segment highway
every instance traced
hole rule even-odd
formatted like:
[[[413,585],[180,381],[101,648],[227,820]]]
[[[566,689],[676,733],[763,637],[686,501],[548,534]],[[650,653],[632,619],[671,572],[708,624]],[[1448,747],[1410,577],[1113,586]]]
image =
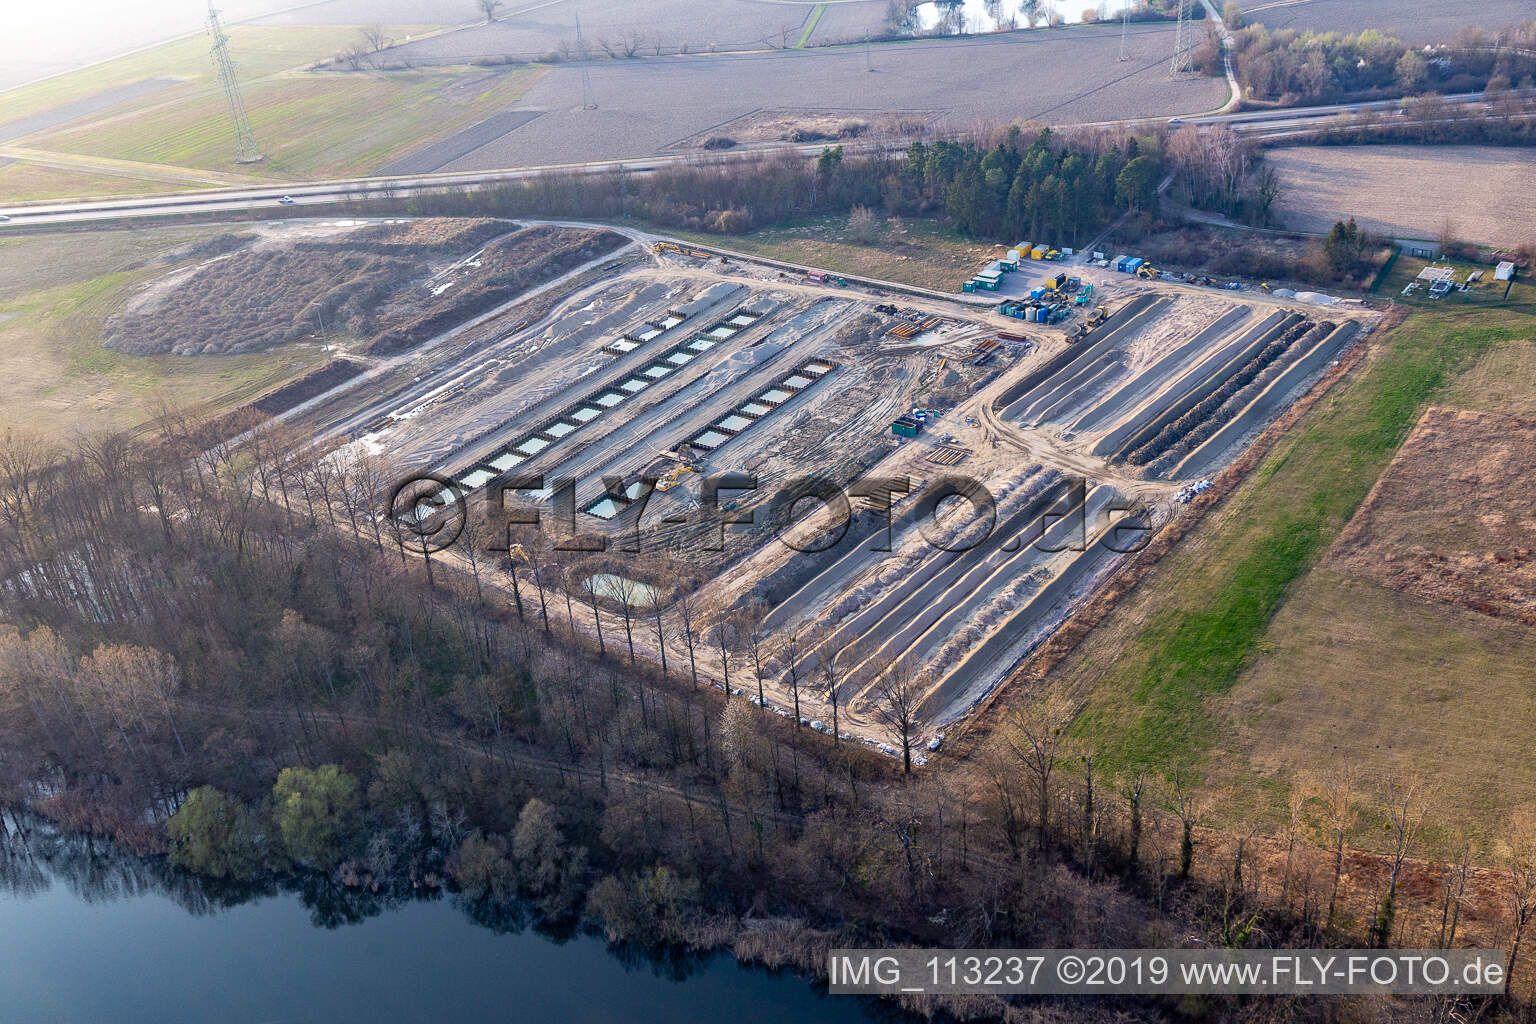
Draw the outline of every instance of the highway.
[[[754,147],[706,156],[696,153],[670,154],[645,158],[467,172],[284,183],[267,186],[210,189],[92,201],[74,201],[0,207],[0,233],[22,229],[215,213],[237,213],[305,207],[321,208],[363,199],[399,198],[451,189],[478,189],[546,174],[603,175],[619,171],[642,176],[667,166],[722,165],[787,150],[813,157],[822,151],[823,143],[813,145]],[[1320,128],[1327,119],[1362,111],[1402,111],[1403,101],[1384,101],[1160,119],[1144,119],[1088,124],[1076,127],[1151,127],[1180,124],[1203,126],[1225,125],[1253,138],[1282,137]],[[908,141],[843,147],[848,150],[905,152]],[[1443,97],[1446,104],[1470,106],[1483,104],[1481,92]]]

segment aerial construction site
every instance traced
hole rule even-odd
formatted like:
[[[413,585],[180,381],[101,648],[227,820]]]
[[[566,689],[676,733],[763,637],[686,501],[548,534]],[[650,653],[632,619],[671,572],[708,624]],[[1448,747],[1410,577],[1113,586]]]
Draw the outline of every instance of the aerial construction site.
[[[933,743],[997,688],[1018,664],[1373,325],[1372,313],[1348,304],[1319,305],[1124,274],[1083,259],[1066,274],[1055,265],[1010,267],[1012,293],[1040,278],[1061,303],[1052,322],[1023,322],[1016,303],[847,278],[634,233],[588,264],[308,400],[290,414],[336,450],[386,453],[401,474],[425,479],[401,514],[415,526],[496,513],[538,528],[543,554],[477,529],[470,540],[502,555],[523,592],[566,589],[566,609],[589,631],[636,616],[658,624],[638,648],[755,700],[817,727],[883,745],[882,681],[897,671],[920,681],[925,742]],[[436,287],[471,291],[484,259],[457,261]],[[585,231],[579,224],[521,230]],[[463,543],[434,558],[462,558]]]

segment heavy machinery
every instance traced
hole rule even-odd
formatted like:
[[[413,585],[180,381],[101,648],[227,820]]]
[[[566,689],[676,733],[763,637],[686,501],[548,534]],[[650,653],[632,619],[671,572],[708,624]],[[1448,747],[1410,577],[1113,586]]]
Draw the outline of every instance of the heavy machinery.
[[[660,241],[653,244],[653,251],[658,254],[671,254],[702,259],[713,259],[713,254],[704,251],[685,248],[670,242]]]
[[[1104,307],[1100,306],[1090,311],[1085,321],[1089,327],[1096,327],[1107,319],[1108,315]]]
[[[1142,279],[1151,280],[1157,279],[1161,273],[1158,269],[1149,264],[1144,264],[1136,269],[1136,276]]]

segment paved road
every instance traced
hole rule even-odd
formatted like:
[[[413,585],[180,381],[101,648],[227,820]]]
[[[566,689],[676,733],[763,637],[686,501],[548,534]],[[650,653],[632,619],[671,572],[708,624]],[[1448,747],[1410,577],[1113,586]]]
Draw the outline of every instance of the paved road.
[[[609,161],[458,173],[346,179],[248,188],[210,189],[202,191],[85,202],[64,202],[0,208],[0,232],[28,227],[68,225],[211,213],[236,213],[304,207],[322,208],[365,198],[401,197],[453,188],[477,189],[554,172],[599,175],[623,171],[641,176],[668,165],[699,164],[700,156],[692,152],[631,161]],[[1283,135],[1319,125],[1326,118],[1357,111],[1403,109],[1400,101],[1374,102],[1191,117],[1167,122],[1200,125],[1224,125],[1253,136]],[[720,164],[760,156],[764,149],[751,149],[714,158]],[[1466,105],[1482,104],[1482,94],[1471,93],[1445,97],[1447,103]],[[771,148],[815,156],[822,150],[822,144]],[[1126,126],[1153,126],[1164,123],[1161,119],[1112,122]],[[905,143],[893,144],[893,151],[905,151]]]

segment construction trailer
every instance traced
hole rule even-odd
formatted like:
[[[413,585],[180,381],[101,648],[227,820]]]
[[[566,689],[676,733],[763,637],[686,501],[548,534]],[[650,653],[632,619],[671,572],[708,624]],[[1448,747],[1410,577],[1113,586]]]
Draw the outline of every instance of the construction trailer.
[[[911,416],[903,415],[895,420],[891,425],[890,430],[896,436],[908,439],[915,439],[920,433],[922,429],[922,424]]]

